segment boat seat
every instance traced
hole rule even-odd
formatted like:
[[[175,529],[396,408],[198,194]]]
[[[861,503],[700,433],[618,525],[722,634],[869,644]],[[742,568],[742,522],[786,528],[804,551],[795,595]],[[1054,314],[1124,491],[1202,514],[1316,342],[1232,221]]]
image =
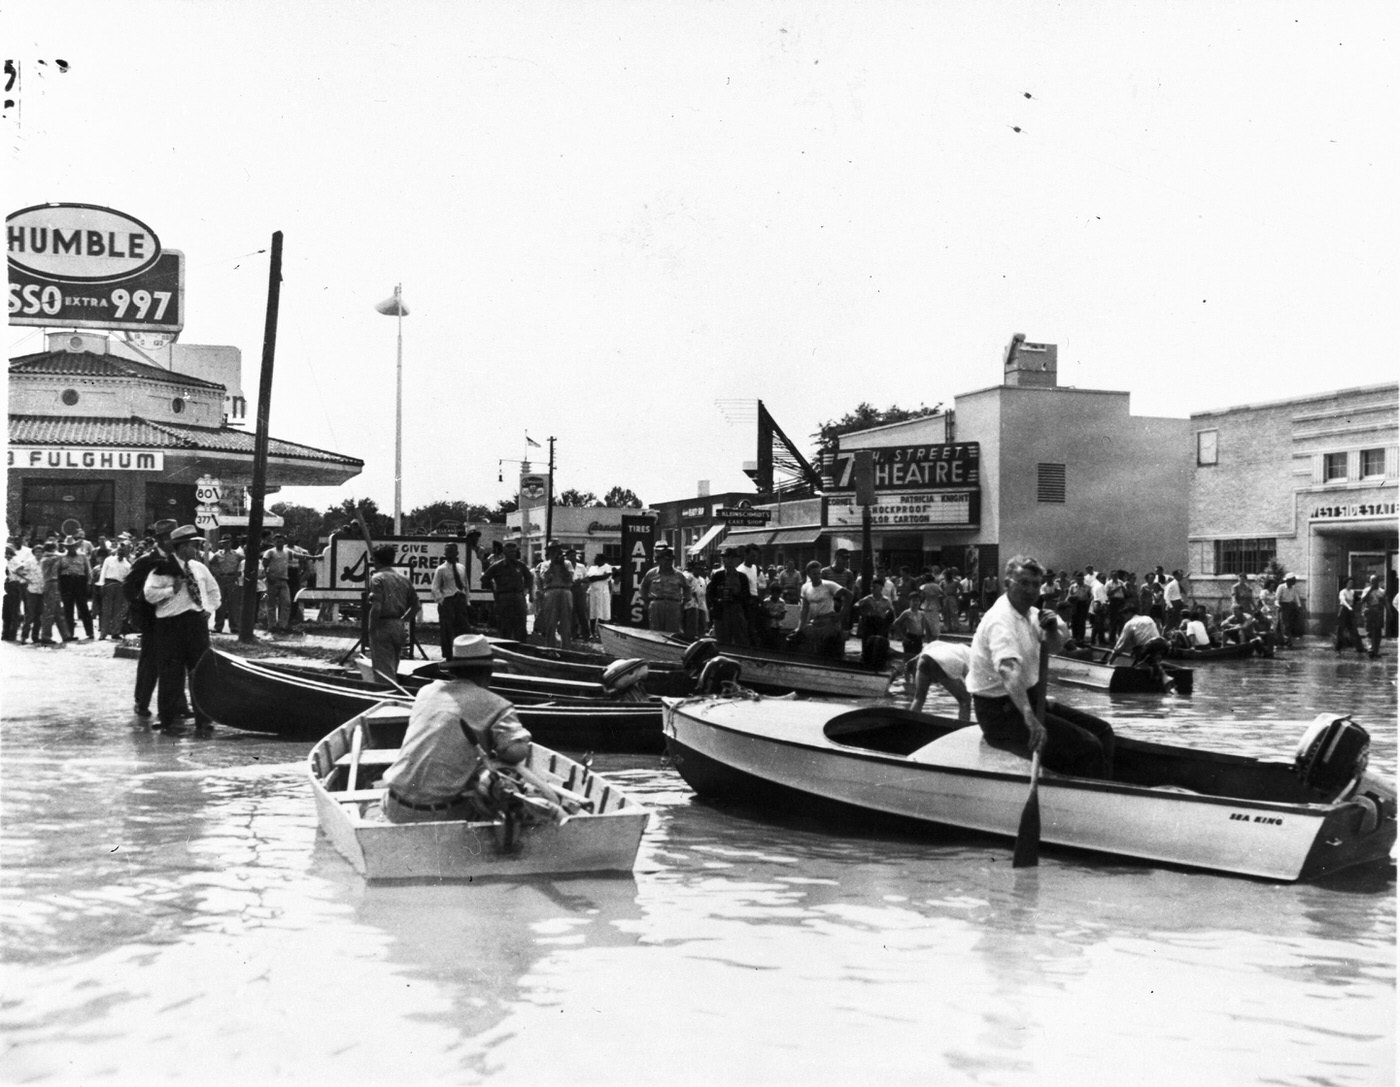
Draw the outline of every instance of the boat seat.
[[[1009,751],[995,747],[986,742],[979,726],[971,725],[956,730],[916,750],[908,756],[911,761],[998,773],[1008,773],[1028,776],[1030,764],[1028,759]],[[1042,773],[1047,776],[1053,773],[1043,769]]]
[[[361,767],[386,767],[392,765],[399,753],[397,749],[370,748],[361,750],[358,761]],[[346,753],[336,760],[335,766],[351,766],[353,759],[353,753]]]
[[[356,803],[377,801],[382,798],[386,790],[381,787],[377,788],[358,789],[351,791],[331,791],[329,795],[339,803]]]

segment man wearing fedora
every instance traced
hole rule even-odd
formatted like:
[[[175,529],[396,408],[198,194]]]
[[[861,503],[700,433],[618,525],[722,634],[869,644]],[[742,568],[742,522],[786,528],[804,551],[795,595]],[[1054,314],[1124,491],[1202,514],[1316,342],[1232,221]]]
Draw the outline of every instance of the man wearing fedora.
[[[71,534],[63,540],[64,553],[60,555],[58,567],[59,588],[66,627],[76,635],[76,619],[82,621],[87,641],[93,640],[94,634],[93,616],[89,606],[93,577],[93,573],[88,556],[80,548],[80,540]]]
[[[514,767],[528,758],[531,735],[521,724],[511,703],[488,689],[494,660],[489,642],[483,635],[463,634],[454,639],[451,656],[435,665],[436,680],[422,687],[415,696],[406,733],[397,758],[382,777],[388,789],[382,802],[385,818],[395,823],[491,818],[497,813],[490,797],[490,758]]]
[[[668,544],[658,542],[654,548],[653,556],[658,565],[644,573],[640,586],[640,592],[647,615],[649,629],[671,633],[680,633],[683,627],[685,605],[690,595],[689,583],[681,572],[675,568],[673,552]]]
[[[170,558],[170,535],[179,524],[170,518],[155,521],[148,531],[152,546],[135,558],[123,584],[123,594],[128,607],[127,618],[132,629],[141,635],[134,693],[134,713],[143,718],[151,716],[150,701],[156,689],[158,677],[152,630],[154,619],[154,610],[144,596],[145,581],[156,566]]]
[[[496,628],[503,637],[523,642],[527,640],[527,597],[533,586],[534,574],[519,556],[519,544],[513,539],[504,544],[503,555],[490,563],[481,575],[481,585],[494,591]]]
[[[219,587],[212,574],[199,558],[204,540],[192,524],[174,529],[169,541],[172,552],[149,573],[144,586],[145,598],[155,609],[152,631],[158,682],[157,704],[158,728],[167,732],[181,732],[181,719],[187,715],[186,677],[209,647],[209,617],[221,604]],[[207,728],[210,722],[195,712],[196,728]]]

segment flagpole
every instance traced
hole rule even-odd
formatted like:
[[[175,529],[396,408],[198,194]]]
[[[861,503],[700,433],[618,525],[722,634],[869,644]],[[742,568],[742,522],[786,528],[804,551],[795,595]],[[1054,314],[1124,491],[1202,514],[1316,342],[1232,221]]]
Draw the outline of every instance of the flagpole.
[[[402,535],[402,347],[402,327],[403,307],[401,301],[401,283],[395,287],[395,309],[397,316],[397,352],[395,472],[394,515],[394,534],[397,538]]]

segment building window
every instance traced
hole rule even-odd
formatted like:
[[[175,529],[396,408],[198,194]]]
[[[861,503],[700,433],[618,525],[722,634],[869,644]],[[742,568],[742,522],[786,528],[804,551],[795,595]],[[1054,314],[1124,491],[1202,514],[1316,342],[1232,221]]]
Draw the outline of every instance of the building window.
[[[1064,503],[1066,499],[1066,468],[1065,464],[1041,463],[1037,467],[1037,501],[1043,503]]]
[[[1363,449],[1360,454],[1360,474],[1362,478],[1384,477],[1385,471],[1385,448]]]
[[[1277,543],[1275,538],[1245,538],[1215,541],[1215,575],[1236,575],[1243,573],[1250,575],[1260,575],[1276,557]]]
[[[172,410],[176,415],[184,412],[186,404],[185,400],[181,397],[175,397],[171,404]]]
[[[1347,454],[1342,452],[1324,454],[1323,475],[1324,482],[1345,481],[1347,477]]]
[[[1218,462],[1218,430],[1211,429],[1197,432],[1197,466],[1215,466]]]
[[[63,404],[67,406],[75,406],[79,401],[79,393],[74,389],[70,388],[63,391],[61,398]]]
[[[29,480],[22,482],[21,522],[25,531],[42,537],[52,532],[67,536],[81,527],[91,540],[98,534],[114,535],[114,483],[110,481],[50,480]]]

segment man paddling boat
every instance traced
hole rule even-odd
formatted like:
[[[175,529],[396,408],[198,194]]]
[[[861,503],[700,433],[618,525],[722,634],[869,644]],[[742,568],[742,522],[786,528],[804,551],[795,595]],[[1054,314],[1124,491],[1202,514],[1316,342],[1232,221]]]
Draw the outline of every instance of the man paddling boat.
[[[1081,725],[1047,712],[1041,725],[1034,707],[1045,700],[1045,691],[1038,683],[1041,652],[1058,652],[1067,637],[1067,627],[1052,610],[1043,612],[1033,605],[1039,597],[1045,572],[1038,560],[1017,554],[1005,564],[1004,591],[984,616],[974,636],[967,684],[977,721],[990,745],[1026,755],[1039,751],[1044,766],[1058,771],[1088,777],[1111,777],[1113,738],[1112,730],[1104,721]]]

